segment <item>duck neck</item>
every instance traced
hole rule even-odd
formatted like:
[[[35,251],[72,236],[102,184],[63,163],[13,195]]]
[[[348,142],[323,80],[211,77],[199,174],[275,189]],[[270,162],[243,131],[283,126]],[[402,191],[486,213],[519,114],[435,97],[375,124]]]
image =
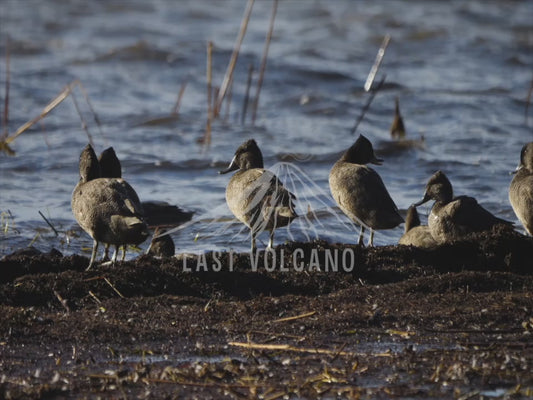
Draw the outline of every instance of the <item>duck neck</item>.
[[[260,154],[258,155],[248,154],[240,160],[239,165],[240,169],[243,170],[247,170],[255,168],[264,168],[262,156]]]
[[[362,156],[360,155],[360,151],[357,141],[355,144],[351,146],[348,150],[347,149],[341,158],[342,161],[355,164],[360,164],[362,165],[367,163],[368,161],[364,160]]]
[[[101,173],[99,164],[96,159],[89,162],[83,163],[80,167],[80,182],[87,182],[101,177]]]
[[[530,170],[524,166],[521,167],[521,168],[516,171],[513,179],[520,179],[533,174],[532,170]]]
[[[421,224],[418,214],[416,211],[413,213],[409,212],[407,217],[405,221],[405,232],[407,232],[411,229],[417,226],[420,226]]]

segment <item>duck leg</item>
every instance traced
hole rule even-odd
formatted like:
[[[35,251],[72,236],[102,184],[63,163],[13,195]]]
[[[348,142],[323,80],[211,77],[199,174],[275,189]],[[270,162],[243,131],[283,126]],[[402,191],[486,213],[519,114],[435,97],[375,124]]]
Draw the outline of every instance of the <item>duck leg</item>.
[[[123,251],[121,261],[124,261],[126,256],[126,253],[127,245],[123,245],[122,247]]]
[[[251,253],[253,254],[256,250],[256,233],[252,231],[251,234]]]
[[[104,252],[103,261],[108,261],[109,259],[109,247],[110,245],[106,243],[104,248]]]
[[[364,239],[364,233],[365,229],[363,225],[361,225],[361,228],[359,237],[358,241],[358,245],[363,246],[364,246],[363,237]]]
[[[94,240],[93,248],[89,265],[86,269],[87,272],[91,267],[93,263],[95,260],[98,247],[98,241]]]
[[[113,265],[116,263],[119,250],[119,245],[115,245],[115,250],[111,261]]]
[[[373,247],[374,230],[372,229],[370,229],[370,236],[367,246],[372,247]]]
[[[268,244],[267,248],[273,248],[274,238],[274,230],[272,230],[271,232],[270,230],[270,235]]]

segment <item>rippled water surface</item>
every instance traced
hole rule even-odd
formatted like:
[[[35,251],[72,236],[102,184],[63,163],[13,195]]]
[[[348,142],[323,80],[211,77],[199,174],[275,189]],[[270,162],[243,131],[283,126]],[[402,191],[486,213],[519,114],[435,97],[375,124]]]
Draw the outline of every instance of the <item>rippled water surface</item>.
[[[529,127],[525,119],[526,100],[533,73],[533,1],[313,1],[283,0],[279,4],[255,126],[240,121],[249,65],[259,69],[272,6],[269,0],[256,1],[239,56],[233,83],[231,108],[212,124],[212,143],[208,148],[197,143],[206,130],[206,44],[213,40],[213,85],[220,86],[240,27],[246,1],[127,0],[111,2],[4,0],[0,6],[2,96],[5,79],[6,38],[10,37],[11,64],[9,130],[12,134],[20,125],[39,114],[45,105],[72,81],[79,78],[102,125],[100,131],[79,88],[74,96],[88,127],[97,152],[113,145],[123,165],[123,176],[134,186],[142,200],[161,200],[195,211],[194,223],[172,234],[179,251],[249,248],[248,232],[233,221],[223,194],[230,176],[216,174],[230,161],[238,144],[251,137],[257,140],[266,162],[298,196],[300,215],[312,209],[317,215],[297,221],[290,229],[279,229],[275,242],[321,238],[332,241],[355,242],[358,232],[333,204],[327,182],[329,170],[341,152],[356,140],[350,131],[369,96],[362,88],[385,33],[392,37],[377,79],[386,74],[386,82],[357,130],[371,140],[385,163],[376,167],[402,213],[413,202],[421,198],[427,177],[440,168],[450,177],[456,194],[470,194],[498,216],[516,221],[507,197],[510,173],[516,166],[523,143],[533,140],[533,115],[530,107]],[[92,245],[89,236],[80,232],[70,210],[70,195],[78,179],[78,155],[89,140],[72,100],[68,99],[11,144],[16,156],[0,155],[0,209],[2,213],[1,254],[32,244],[44,251],[54,247],[66,254],[77,253]],[[425,138],[425,148],[400,149],[390,141],[395,96],[399,97],[409,139]],[[403,231],[403,227],[376,233],[375,244],[395,244]],[[177,118],[168,118],[183,82],[187,84]],[[56,236],[37,212],[41,211],[60,233]],[[257,77],[255,73],[251,94],[255,96]]]

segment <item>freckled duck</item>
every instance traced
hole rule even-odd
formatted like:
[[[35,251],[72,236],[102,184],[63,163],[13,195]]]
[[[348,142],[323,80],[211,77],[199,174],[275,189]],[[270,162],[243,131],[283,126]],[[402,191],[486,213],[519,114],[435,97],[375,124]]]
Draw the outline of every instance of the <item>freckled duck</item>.
[[[405,222],[405,232],[399,240],[399,244],[404,245],[410,245],[422,248],[431,248],[437,245],[437,243],[431,234],[429,227],[424,225],[421,225],[418,213],[415,206],[411,205],[408,210]]]
[[[80,156],[80,180],[73,191],[71,203],[73,213],[78,223],[94,240],[93,249],[88,269],[92,266],[95,260],[97,249],[100,242],[113,245],[117,248],[122,245],[131,244],[136,245],[142,243],[148,236],[147,226],[143,219],[142,207],[138,200],[137,195],[133,196],[134,190],[127,182],[119,178],[101,178],[100,167],[95,152],[91,146],[87,144]],[[112,261],[116,263],[117,250]]]
[[[219,172],[223,174],[237,170],[231,178],[226,189],[226,201],[233,215],[251,229],[251,241],[252,253],[256,248],[256,235],[266,230],[270,232],[268,248],[273,247],[274,233],[275,229],[288,225],[297,215],[294,209],[294,202],[295,196],[285,188],[280,180],[271,172],[264,169],[262,154],[255,140],[251,139],[239,146],[228,168]]]
[[[164,228],[157,227],[154,232],[154,237],[151,242],[150,246],[147,253],[157,257],[170,257],[174,256],[175,252],[175,245],[173,239],[168,234],[164,234],[165,232]]]
[[[391,229],[401,224],[403,220],[394,202],[390,196],[381,178],[377,172],[364,164],[373,163],[379,165],[383,162],[375,156],[371,142],[361,134],[356,141],[342,156],[335,164],[330,172],[329,179],[330,190],[334,199],[342,211],[353,221],[361,226],[358,243],[362,246],[365,227],[371,230],[368,245],[373,246],[374,230]]]
[[[438,171],[429,178],[423,199],[414,206],[418,206],[430,200],[436,200],[428,218],[428,223],[431,233],[435,240],[439,243],[447,242],[459,239],[465,235],[474,232],[489,230],[494,226],[498,224],[503,224],[512,226],[512,223],[496,217],[477,203],[475,198],[467,196],[460,196],[454,197],[451,183],[442,171]]]
[[[528,233],[533,236],[533,141],[524,145],[521,151],[520,163],[512,180],[509,190],[509,200],[516,215]]]

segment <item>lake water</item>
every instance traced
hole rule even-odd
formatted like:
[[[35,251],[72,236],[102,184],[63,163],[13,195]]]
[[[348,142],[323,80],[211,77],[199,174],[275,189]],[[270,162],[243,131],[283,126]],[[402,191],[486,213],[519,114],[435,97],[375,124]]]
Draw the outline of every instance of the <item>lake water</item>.
[[[392,36],[376,81],[386,74],[386,80],[357,131],[370,139],[385,164],[375,167],[402,213],[423,195],[425,181],[439,168],[449,176],[456,194],[470,194],[488,209],[502,218],[517,221],[508,200],[508,187],[523,144],[533,140],[533,105],[526,122],[526,101],[533,74],[533,6],[532,1],[320,1],[284,0],[279,3],[255,125],[247,118],[243,126],[241,116],[249,64],[259,69],[273,2],[256,0],[235,70],[230,110],[223,106],[221,118],[213,122],[211,146],[206,147],[197,142],[205,134],[207,111],[206,80],[206,51],[208,40],[213,42],[213,86],[221,85],[247,3],[243,0],[214,1],[182,0],[86,2],[75,0],[4,0],[0,5],[0,64],[2,95],[5,81],[6,37],[10,38],[11,63],[9,133],[40,113],[44,106],[72,81],[80,79],[102,125],[100,131],[79,88],[73,91],[98,153],[112,145],[123,164],[123,176],[133,185],[142,200],[162,200],[195,211],[194,223],[172,234],[179,252],[218,249],[248,250],[249,232],[233,220],[223,194],[230,175],[218,175],[243,140],[255,138],[263,152],[266,167],[271,167],[298,197],[298,212],[305,215],[309,208],[317,214],[312,218],[303,218],[276,233],[276,242],[319,238],[337,242],[356,242],[358,231],[336,207],[329,194],[328,171],[339,156],[357,138],[350,131],[370,95],[362,89],[384,35]],[[70,209],[70,195],[78,180],[78,156],[89,140],[70,97],[44,119],[11,143],[16,156],[0,155],[0,209],[2,216],[0,255],[32,244],[45,252],[55,247],[65,254],[86,252],[93,241],[78,228]],[[399,149],[391,144],[389,130],[398,95],[409,139],[425,138],[425,148]],[[376,245],[395,244],[403,232],[403,227],[376,233]],[[187,82],[178,118],[168,119],[182,83]],[[37,212],[39,210],[54,224],[60,235],[56,236]],[[424,221],[429,206],[419,208]],[[251,93],[255,96],[257,77],[255,73]]]

